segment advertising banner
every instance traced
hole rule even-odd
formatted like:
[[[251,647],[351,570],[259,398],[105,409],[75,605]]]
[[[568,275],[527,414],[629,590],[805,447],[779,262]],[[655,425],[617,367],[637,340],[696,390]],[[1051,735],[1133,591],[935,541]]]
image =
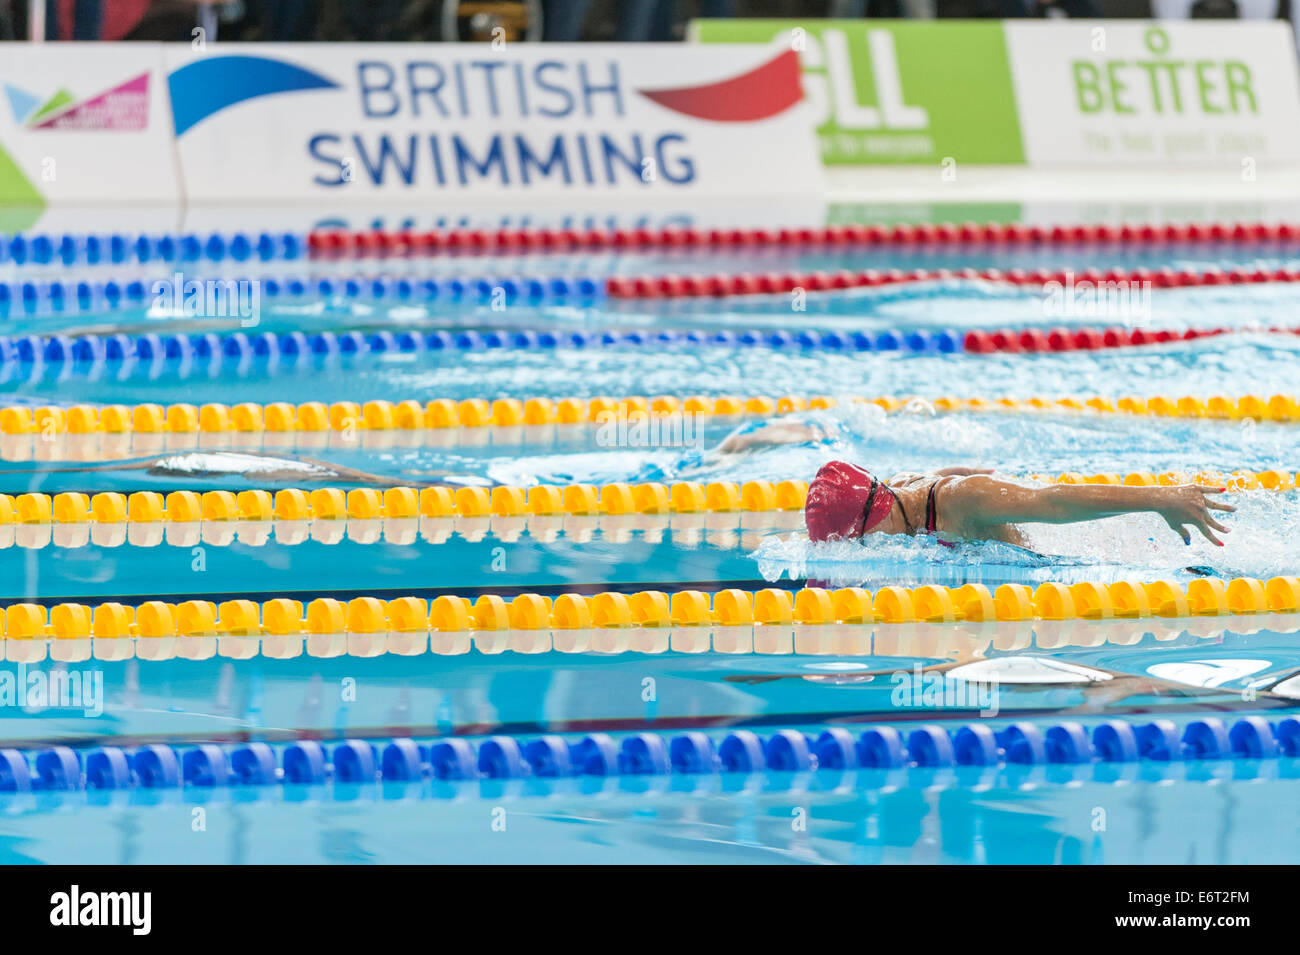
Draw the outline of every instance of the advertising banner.
[[[162,47],[155,45],[5,43],[0,62],[0,204],[40,209],[48,202],[125,201],[176,202],[180,199],[165,78],[161,70]]]
[[[821,193],[821,170],[801,89],[797,54],[761,45],[721,49],[682,45],[512,44],[505,50],[470,44],[338,44],[324,45],[223,44],[204,51],[168,44],[163,52],[185,192],[192,201],[217,201],[234,197],[274,200],[390,199],[395,200],[632,197],[653,202],[670,197]]]
[[[1300,159],[1300,84],[1293,36],[1288,25],[1278,21],[1044,22],[1008,21],[1005,26],[1027,159],[1031,164],[1160,163],[1240,161],[1248,178],[1255,163]]]
[[[805,93],[813,111],[823,160],[829,165],[937,163],[948,157],[971,163],[1016,164],[1025,162],[1002,22],[994,21],[939,23],[920,21],[840,20],[703,20],[692,21],[691,36],[702,42],[767,42],[773,50],[796,50],[802,63]]]
[[[1256,163],[1300,160],[1300,90],[1293,36],[1288,25],[1278,21],[1031,21],[913,22],[858,20],[694,20],[691,37],[702,43],[769,42],[774,50],[794,50],[800,57],[806,94],[815,114],[823,161],[828,165],[923,164],[1143,164],[1240,162],[1247,177]]]

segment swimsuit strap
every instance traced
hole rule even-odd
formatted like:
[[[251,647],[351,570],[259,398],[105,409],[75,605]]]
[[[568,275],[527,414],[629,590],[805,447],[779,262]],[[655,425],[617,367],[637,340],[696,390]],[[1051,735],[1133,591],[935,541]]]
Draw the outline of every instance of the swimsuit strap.
[[[916,532],[915,526],[911,520],[899,495],[895,492],[893,488],[886,484],[885,488],[891,494],[901,513],[905,522],[906,532],[909,536],[915,536]]]
[[[938,478],[931,484],[927,497],[924,532],[935,536],[937,529],[937,508],[935,502],[935,494],[939,484],[946,479]],[[889,492],[898,506],[904,520],[907,534],[914,537],[917,533],[917,529],[911,520],[899,495],[889,485],[882,482],[882,486]],[[939,539],[939,543],[947,547],[956,546],[951,542]],[[872,498],[876,489],[873,487]]]
[[[946,478],[938,478],[931,486],[927,496],[926,525],[926,532],[935,536],[937,542],[943,546],[951,548],[957,546],[951,541],[944,540],[937,536],[937,506],[935,502],[935,494],[939,486]]]
[[[927,532],[933,534],[937,528],[937,511],[935,503],[935,494],[939,483],[939,479],[932,483],[927,496],[926,513],[926,521],[925,528]]]

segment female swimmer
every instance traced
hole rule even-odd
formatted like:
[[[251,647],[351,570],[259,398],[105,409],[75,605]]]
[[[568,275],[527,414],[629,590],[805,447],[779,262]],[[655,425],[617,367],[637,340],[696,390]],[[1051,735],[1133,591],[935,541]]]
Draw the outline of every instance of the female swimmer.
[[[899,474],[884,482],[863,468],[841,461],[832,461],[820,468],[809,489],[804,516],[811,541],[858,539],[874,533],[932,535],[948,546],[956,539],[994,540],[1025,547],[1019,523],[1075,523],[1135,512],[1156,512],[1190,545],[1192,527],[1216,545],[1223,546],[1214,532],[1226,533],[1229,529],[1215,520],[1210,511],[1233,512],[1235,508],[1211,498],[1227,489],[1194,485],[1159,486],[1059,485],[1037,487],[993,476],[993,470],[952,467],[925,474]],[[830,437],[822,423],[785,418],[739,429],[718,445],[717,454],[739,454],[770,446],[822,442]]]
[[[1211,511],[1233,512],[1235,508],[1211,498],[1227,489],[1197,486],[1057,485],[1036,487],[996,477],[989,470],[950,468],[927,474],[902,474],[884,482],[859,466],[832,460],[820,469],[810,486],[805,507],[805,521],[811,541],[859,539],[874,533],[929,535],[950,546],[954,539],[987,539],[1025,546],[1019,523],[1075,523],[1135,512],[1157,513],[1189,545],[1193,528],[1217,546],[1224,546],[1215,533],[1229,531],[1212,516]]]

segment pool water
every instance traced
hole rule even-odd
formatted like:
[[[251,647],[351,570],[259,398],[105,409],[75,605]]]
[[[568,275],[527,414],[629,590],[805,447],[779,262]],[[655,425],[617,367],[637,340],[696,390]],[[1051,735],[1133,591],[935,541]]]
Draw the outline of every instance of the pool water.
[[[393,304],[311,295],[264,303],[255,328],[143,307],[69,315],[10,315],[6,335],[237,334],[403,330],[582,332],[597,339],[585,345],[89,361],[0,359],[3,405],[286,402],[659,395],[840,396],[836,407],[794,414],[823,438],[731,456],[713,450],[739,422],[714,416],[687,447],[612,446],[596,425],[331,434],[0,434],[0,492],[231,490],[451,483],[460,486],[806,479],[832,457],[864,462],[881,474],[965,464],[1016,474],[1298,470],[1300,425],[1067,411],[938,411],[936,398],[1267,395],[1291,391],[1300,338],[1290,332],[1300,284],[1154,290],[1149,315],[1066,319],[1046,314],[1041,294],[975,280],[950,280],[810,295],[798,310],[786,294],[717,301],[611,301],[556,305]],[[0,746],[148,747],[267,742],[281,762],[296,741],[417,739],[427,749],[441,740],[635,735],[796,731],[813,739],[830,728],[992,726],[1169,722],[1180,732],[1197,720],[1288,719],[1295,709],[1300,614],[1247,617],[798,627],[746,626],[568,633],[550,630],[291,642],[255,637],[6,641],[5,671],[24,677],[74,670],[103,678],[94,707],[0,706]],[[477,862],[1035,863],[1272,862],[1294,858],[1296,756],[1233,757],[1162,762],[873,768],[502,779],[375,781],[0,794],[0,862]],[[1142,580],[1281,576],[1296,573],[1297,491],[1237,491],[1225,548],[1181,540],[1150,515],[1029,530],[1030,551],[987,542],[946,549],[922,538],[810,545],[797,513],[410,519],[102,527],[0,525],[0,574],[6,603],[420,597],[777,588]],[[297,265],[299,275],[627,275],[825,268],[1295,267],[1288,249],[1187,248],[698,253],[662,252]],[[1158,345],[1053,354],[912,353],[701,342],[599,344],[601,333],[1023,329],[1129,323],[1152,329],[1227,328],[1231,334]],[[894,676],[954,665],[992,666],[1002,680],[996,715],[926,700],[899,703]],[[110,268],[5,265],[0,281],[104,276]],[[849,396],[913,398],[898,412],[847,400]],[[1080,679],[1044,677],[1043,665],[1083,668]],[[286,456],[322,462],[328,475],[285,466]],[[193,808],[205,809],[207,830],[190,838]],[[114,277],[157,278],[142,265]]]

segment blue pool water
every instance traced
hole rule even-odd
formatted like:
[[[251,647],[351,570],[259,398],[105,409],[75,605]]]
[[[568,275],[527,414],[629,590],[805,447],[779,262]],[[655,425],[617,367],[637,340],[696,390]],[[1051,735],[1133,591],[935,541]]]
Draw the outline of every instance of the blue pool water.
[[[608,447],[594,426],[289,437],[0,435],[0,492],[312,487],[310,476],[275,474],[285,454],[306,457],[396,483],[537,484],[805,479],[835,456],[865,462],[881,474],[961,464],[1030,473],[1300,469],[1300,425],[1075,413],[937,412],[937,397],[1265,395],[1293,391],[1300,336],[1260,329],[1294,325],[1300,287],[1287,284],[1154,291],[1149,314],[1106,319],[1046,315],[1040,294],[987,282],[950,281],[812,295],[798,312],[783,294],[725,301],[619,302],[545,306],[393,305],[313,298],[264,304],[255,329],[143,308],[102,314],[10,316],[6,335],[377,330],[686,331],[1037,328],[1110,324],[1244,329],[1231,335],[1136,348],[1043,355],[923,354],[730,344],[607,345],[113,362],[0,362],[3,404],[274,402],[623,395],[885,395],[918,399],[897,413],[851,402],[798,417],[825,432],[822,440],[728,456],[711,452],[737,421],[710,419],[693,448]],[[546,631],[282,645],[268,638],[7,642],[4,672],[93,671],[104,681],[95,709],[0,706],[0,740],[21,748],[271,743],[279,760],[294,740],[419,739],[608,735],[800,731],[813,738],[829,728],[962,726],[979,717],[965,709],[897,703],[891,673],[956,663],[1071,664],[1094,675],[1084,681],[1006,680],[991,725],[1170,721],[1180,731],[1198,719],[1288,718],[1295,710],[1289,675],[1300,670],[1297,616],[978,624],[889,624],[815,632],[771,627],[577,634]],[[1294,857],[1296,756],[1153,762],[729,773],[230,787],[0,794],[0,861],[229,862],[599,861],[604,862],[1272,862]],[[1035,554],[993,543],[946,549],[919,538],[811,546],[797,514],[463,519],[212,526],[78,536],[70,527],[0,526],[0,574],[6,603],[420,596],[781,587],[942,583],[1190,579],[1191,572],[1264,578],[1297,572],[1298,492],[1237,492],[1226,548],[1181,543],[1157,518],[1140,516],[1029,531]],[[596,255],[299,265],[299,274],[438,275],[620,275],[777,269],[1296,266],[1285,250],[1192,248],[991,251]],[[0,281],[68,276],[63,269],[0,265]],[[203,806],[207,833],[188,841],[167,836]],[[361,484],[349,471],[324,485]]]

